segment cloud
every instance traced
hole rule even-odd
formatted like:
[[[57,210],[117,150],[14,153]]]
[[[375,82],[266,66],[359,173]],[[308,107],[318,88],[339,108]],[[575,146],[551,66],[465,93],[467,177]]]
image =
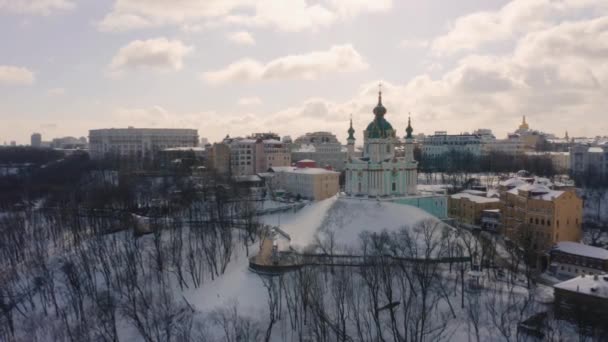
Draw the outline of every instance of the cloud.
[[[0,84],[13,85],[32,85],[35,81],[35,74],[27,68],[21,67],[4,65],[0,65]]]
[[[166,37],[146,40],[137,40],[133,41],[121,48],[113,58],[109,66],[110,73],[119,74],[126,69],[150,69],[164,71],[177,71],[182,69],[184,57],[193,51],[194,48],[185,44],[178,40],[168,40]]]
[[[310,80],[317,79],[329,73],[346,72],[355,72],[369,68],[363,57],[350,45],[336,45],[325,51],[315,51],[305,54],[280,57],[264,64],[252,59],[244,59],[233,63],[222,69],[203,73],[202,78],[207,82],[216,84],[232,82],[297,79]]]
[[[474,50],[485,44],[515,39],[523,34],[549,27],[558,23],[565,18],[576,18],[578,14],[584,11],[597,11],[601,13],[608,9],[607,2],[596,0],[557,0],[553,1],[547,0],[514,0],[495,11],[485,11],[472,13],[458,18],[451,24],[447,33],[434,39],[431,44],[432,51],[439,55],[448,55],[463,51],[469,51]]]
[[[255,45],[255,40],[254,38],[249,32],[245,31],[238,31],[240,32],[235,32],[231,33],[228,35],[228,39],[232,42],[239,45]]]
[[[70,0],[0,0],[0,12],[18,13],[22,14],[43,15],[49,15],[56,11],[63,10],[72,10],[75,6],[74,1]]]
[[[392,0],[378,0],[374,1],[360,0],[328,0],[312,3],[306,0],[204,0],[156,1],[142,0],[116,0],[112,10],[98,24],[98,28],[103,31],[117,31],[174,25],[190,27],[203,23],[213,22],[225,25],[237,24],[247,26],[274,28],[281,31],[299,31],[310,30],[315,31],[333,24],[338,21],[351,19],[364,13],[387,11],[392,7]]]
[[[48,90],[47,93],[50,96],[62,96],[66,94],[66,89],[64,88],[52,88]]]
[[[404,39],[399,43],[399,47],[407,49],[423,49],[428,47],[430,43],[426,40],[418,39]]]
[[[243,97],[238,100],[238,104],[242,106],[249,106],[260,105],[264,102],[258,97]]]

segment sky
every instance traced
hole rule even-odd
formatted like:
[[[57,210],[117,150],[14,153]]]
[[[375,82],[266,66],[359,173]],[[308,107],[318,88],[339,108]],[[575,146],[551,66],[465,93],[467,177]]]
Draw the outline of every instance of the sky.
[[[358,142],[362,142],[362,132],[372,119],[380,82],[389,122],[403,136],[409,114],[416,134],[443,130],[456,134],[483,128],[491,128],[499,139],[517,128],[524,114],[532,128],[562,136],[592,136],[608,134],[608,1],[604,0],[424,0],[0,0],[0,143],[11,141],[27,145],[32,132],[40,132],[45,140],[62,136],[88,136],[88,129],[132,126],[197,128],[200,136],[216,142],[225,136],[243,136],[255,132],[272,131],[295,138],[309,131],[331,131],[344,143],[351,114]]]

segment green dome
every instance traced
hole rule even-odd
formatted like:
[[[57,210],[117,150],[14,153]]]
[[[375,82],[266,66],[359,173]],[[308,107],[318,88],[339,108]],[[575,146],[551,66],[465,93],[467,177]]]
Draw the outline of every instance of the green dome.
[[[389,122],[381,116],[376,116],[376,118],[368,125],[366,130],[368,138],[385,138],[393,136],[393,128]]]
[[[394,136],[394,131],[391,125],[384,117],[387,111],[382,102],[382,94],[383,93],[379,92],[378,99],[378,103],[373,112],[375,116],[374,120],[369,124],[366,130],[368,138],[385,138]]]

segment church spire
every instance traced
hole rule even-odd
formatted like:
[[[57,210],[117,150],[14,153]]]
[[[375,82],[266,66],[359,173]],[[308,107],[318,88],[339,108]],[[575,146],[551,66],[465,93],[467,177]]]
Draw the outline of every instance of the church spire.
[[[350,126],[348,130],[348,135],[349,133],[347,140],[356,140],[354,136],[355,130],[353,129],[352,120],[352,115],[351,113],[350,120]]]
[[[413,129],[411,125],[411,115],[412,114],[408,115],[408,125],[406,129],[406,134],[407,132],[406,139],[413,139],[412,133],[413,131]]]
[[[377,106],[374,108],[373,112],[376,117],[383,117],[386,113],[387,111],[385,107],[383,106],[382,101],[382,85],[383,84],[379,83],[378,102]]]

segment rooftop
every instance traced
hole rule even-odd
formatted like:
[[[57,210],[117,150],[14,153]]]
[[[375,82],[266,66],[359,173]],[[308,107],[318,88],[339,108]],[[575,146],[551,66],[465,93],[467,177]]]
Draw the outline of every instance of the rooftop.
[[[329,170],[322,168],[299,168],[291,166],[288,166],[284,167],[271,167],[272,171],[277,172],[295,173],[302,174],[339,174],[339,172]]]
[[[554,285],[554,288],[585,294],[591,296],[602,298],[608,298],[608,274],[604,274],[597,276],[580,276]]]
[[[473,202],[478,203],[495,203],[500,202],[500,199],[496,198],[492,198],[484,197],[472,194],[470,193],[463,192],[449,196],[454,199],[461,199],[466,198]]]
[[[586,245],[580,243],[572,242],[559,242],[554,246],[552,250],[566,253],[576,255],[597,259],[608,260],[608,250],[602,248]]]

